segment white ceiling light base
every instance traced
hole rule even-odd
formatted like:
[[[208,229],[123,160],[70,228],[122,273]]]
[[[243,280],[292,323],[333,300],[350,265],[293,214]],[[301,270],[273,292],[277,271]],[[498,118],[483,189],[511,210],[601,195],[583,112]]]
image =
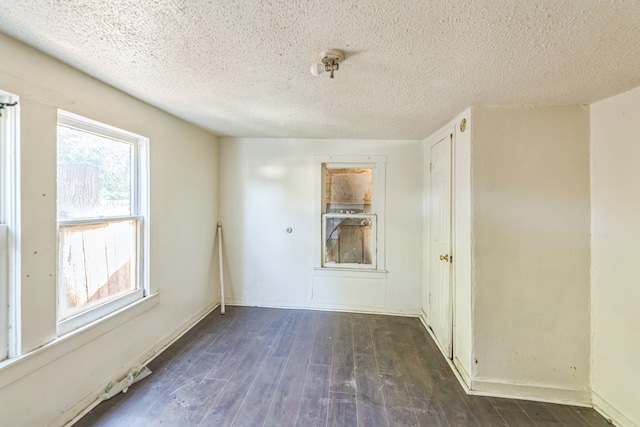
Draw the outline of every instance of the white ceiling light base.
[[[345,55],[343,51],[336,49],[330,49],[322,52],[319,56],[319,62],[311,66],[311,71],[312,75],[317,76],[321,75],[324,72],[330,72],[330,78],[334,78],[334,71],[339,70],[339,66],[345,60]]]

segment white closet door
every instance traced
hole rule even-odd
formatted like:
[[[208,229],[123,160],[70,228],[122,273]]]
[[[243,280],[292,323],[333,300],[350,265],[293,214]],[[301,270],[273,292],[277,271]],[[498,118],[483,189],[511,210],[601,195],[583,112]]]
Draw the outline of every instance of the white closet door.
[[[429,319],[430,325],[442,349],[448,357],[452,359],[452,312],[451,247],[451,136],[446,137],[429,147],[430,155],[429,204],[429,273]]]

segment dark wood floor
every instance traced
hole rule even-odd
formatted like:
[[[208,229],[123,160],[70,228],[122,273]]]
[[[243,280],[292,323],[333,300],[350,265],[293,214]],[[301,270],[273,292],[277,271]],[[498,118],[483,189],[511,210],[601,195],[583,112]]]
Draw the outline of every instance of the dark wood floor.
[[[303,426],[580,426],[611,426],[592,409],[517,400],[469,396],[464,393],[444,359],[418,319],[389,316],[245,307],[228,307],[225,317],[216,310],[148,365],[154,374],[130,387],[129,391],[100,404],[74,426]]]

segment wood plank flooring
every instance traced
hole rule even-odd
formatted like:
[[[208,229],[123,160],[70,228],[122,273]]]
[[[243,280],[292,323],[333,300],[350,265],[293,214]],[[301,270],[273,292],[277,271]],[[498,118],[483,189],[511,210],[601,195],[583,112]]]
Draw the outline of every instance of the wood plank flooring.
[[[592,409],[517,400],[470,396],[464,393],[444,359],[418,319],[401,317],[345,313],[230,306],[222,317],[217,309],[150,363],[153,374],[131,387],[128,391],[100,404],[75,424],[75,426],[205,426],[300,426],[304,427],[323,426],[504,426],[611,426]]]

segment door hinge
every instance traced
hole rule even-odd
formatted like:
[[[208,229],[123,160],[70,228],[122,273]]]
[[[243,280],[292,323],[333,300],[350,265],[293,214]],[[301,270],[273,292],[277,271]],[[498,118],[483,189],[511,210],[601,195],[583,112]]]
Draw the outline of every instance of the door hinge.
[[[430,163],[430,172],[434,171],[433,170],[433,163]]]

